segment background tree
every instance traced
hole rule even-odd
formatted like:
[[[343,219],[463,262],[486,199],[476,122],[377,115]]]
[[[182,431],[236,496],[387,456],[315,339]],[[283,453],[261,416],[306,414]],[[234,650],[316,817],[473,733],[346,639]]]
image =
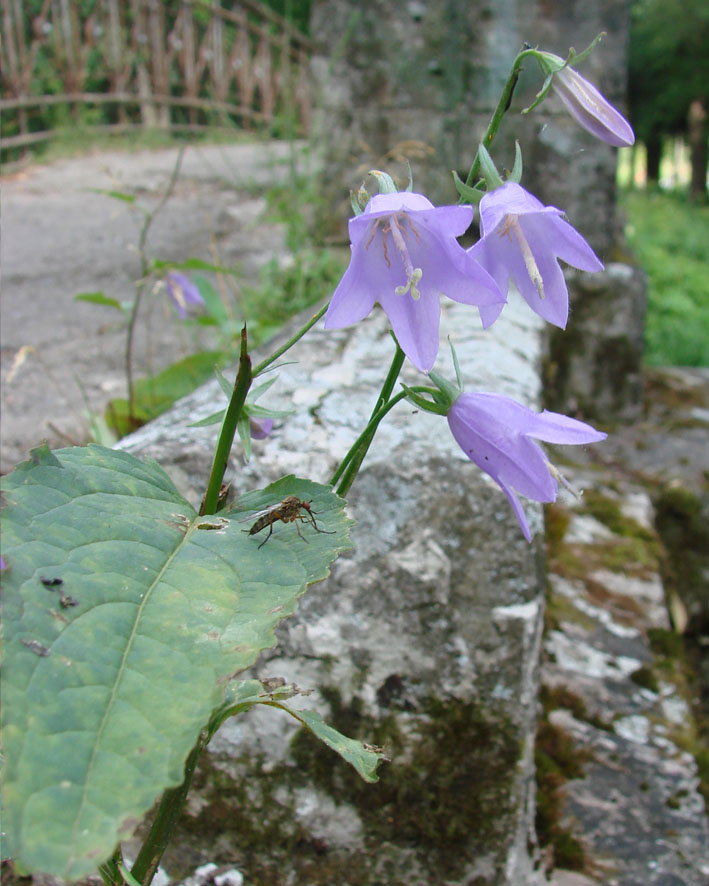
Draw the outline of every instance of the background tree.
[[[634,0],[630,33],[629,62],[630,67],[629,86],[630,119],[639,139],[645,143],[647,150],[647,174],[650,181],[658,181],[663,136],[684,134],[689,140],[692,166],[691,193],[693,197],[706,197],[707,149],[707,110],[709,87],[709,4],[704,0]]]

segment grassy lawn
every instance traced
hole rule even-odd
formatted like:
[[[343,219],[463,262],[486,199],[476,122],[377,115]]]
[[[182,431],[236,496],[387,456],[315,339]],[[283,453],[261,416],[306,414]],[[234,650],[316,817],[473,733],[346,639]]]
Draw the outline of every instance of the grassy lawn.
[[[690,205],[683,195],[651,191],[624,191],[619,201],[627,214],[626,234],[632,250],[648,275],[648,309],[646,325],[646,364],[655,366],[668,365],[709,366],[709,206]]]

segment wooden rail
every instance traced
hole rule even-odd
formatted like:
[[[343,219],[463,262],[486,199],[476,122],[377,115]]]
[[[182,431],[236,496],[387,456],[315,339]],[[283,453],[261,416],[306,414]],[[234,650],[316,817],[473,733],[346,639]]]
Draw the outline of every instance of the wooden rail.
[[[80,108],[93,108],[94,128],[117,132],[135,127],[198,131],[214,125],[247,128],[261,126],[270,130],[279,119],[288,120],[291,130],[304,135],[309,129],[311,113],[308,67],[313,46],[310,40],[283,18],[255,0],[2,0],[0,50],[0,148],[19,148],[48,138],[57,124],[56,105],[70,108],[70,121],[75,123],[91,121],[88,110],[81,116]]]

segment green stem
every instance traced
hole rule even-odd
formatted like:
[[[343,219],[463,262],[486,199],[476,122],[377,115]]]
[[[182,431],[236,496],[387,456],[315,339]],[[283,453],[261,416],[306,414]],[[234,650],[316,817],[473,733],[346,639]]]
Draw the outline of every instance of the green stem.
[[[489,148],[496,135],[504,115],[509,108],[524,60],[536,52],[533,50],[525,49],[518,54],[513,63],[510,74],[502,92],[499,100],[482,141],[485,148]],[[472,186],[480,171],[480,161],[479,156],[477,153],[464,184]]]
[[[219,495],[233,442],[239,418],[253,377],[251,367],[251,361],[248,353],[246,325],[241,331],[241,347],[238,372],[235,380],[233,392],[223,420],[215,452],[209,480],[203,501],[200,510],[200,515],[208,515],[216,513],[219,500]]]
[[[134,420],[135,401],[133,375],[133,349],[136,324],[139,309],[149,272],[149,265],[145,252],[145,247],[150,228],[156,216],[162,209],[171,195],[178,178],[185,149],[183,145],[179,151],[168,185],[159,203],[152,212],[145,212],[145,219],[139,235],[138,250],[141,267],[141,277],[128,321],[125,356],[125,364],[130,421]]]
[[[272,355],[257,365],[253,371],[253,379],[258,376],[269,366],[285,353],[317,323],[325,313],[329,305],[329,301],[318,310],[318,311],[301,329],[284,344],[277,349]]]
[[[182,811],[187,794],[191,785],[199,755],[208,741],[208,733],[203,731],[197,743],[190,753],[185,765],[183,784],[164,792],[148,836],[145,841],[131,870],[132,876],[144,886],[149,886],[158,868],[161,859],[176,824]]]
[[[347,466],[358,453],[359,449],[371,434],[368,444],[369,445],[378,425],[388,412],[398,403],[407,396],[405,391],[401,391],[373,413],[368,424],[346,454],[337,470],[329,481],[330,485],[334,485],[340,477]],[[337,491],[339,495],[343,495],[347,492],[340,486]]]
[[[375,417],[390,400],[393,389],[404,362],[405,354],[396,341],[396,350],[388,373],[385,380],[369,421],[367,427],[356,443],[356,450],[353,454],[348,453],[331,480],[332,486],[342,476],[337,492],[341,496],[345,496],[352,484],[365,457],[375,435],[377,426],[382,417],[375,421]],[[401,399],[400,395],[396,396]]]

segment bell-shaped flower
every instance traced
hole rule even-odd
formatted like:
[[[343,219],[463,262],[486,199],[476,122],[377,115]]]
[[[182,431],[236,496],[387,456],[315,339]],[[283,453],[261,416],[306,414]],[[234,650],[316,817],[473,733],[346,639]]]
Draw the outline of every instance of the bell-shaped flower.
[[[467,456],[498,483],[509,500],[527,541],[531,541],[530,527],[517,493],[542,503],[556,500],[558,488],[557,479],[558,473],[550,464],[535,438],[556,444],[586,444],[604,439],[606,435],[585,423],[554,412],[545,411],[537,413],[507,397],[491,393],[461,393],[449,409],[447,419],[453,437]]]
[[[565,66],[554,74],[551,85],[569,112],[580,125],[598,139],[617,147],[628,147],[634,144],[635,136],[632,128],[628,122],[605,98],[592,84],[571,67]]]
[[[584,238],[563,218],[563,212],[555,207],[545,205],[518,184],[509,182],[485,194],[480,203],[481,239],[467,251],[492,277],[505,295],[512,280],[531,308],[544,319],[564,329],[568,319],[568,291],[559,259],[578,269],[593,272],[603,270],[603,265]],[[505,304],[480,306],[483,327],[489,327],[498,317]]]
[[[362,214],[350,219],[351,262],[336,289],[325,317],[325,328],[339,328],[360,322],[378,301],[388,316],[394,333],[404,353],[420,371],[427,372],[434,365],[439,345],[440,296],[444,295],[456,301],[477,306],[492,306],[505,301],[498,287],[486,270],[469,256],[456,240],[469,228],[473,214],[472,207],[463,205],[436,207],[423,195],[409,192],[393,192],[372,196]]]
[[[165,277],[165,284],[169,295],[174,304],[180,319],[187,319],[188,305],[199,306],[204,305],[204,300],[195,284],[184,274],[178,271],[172,270],[167,273]]]

